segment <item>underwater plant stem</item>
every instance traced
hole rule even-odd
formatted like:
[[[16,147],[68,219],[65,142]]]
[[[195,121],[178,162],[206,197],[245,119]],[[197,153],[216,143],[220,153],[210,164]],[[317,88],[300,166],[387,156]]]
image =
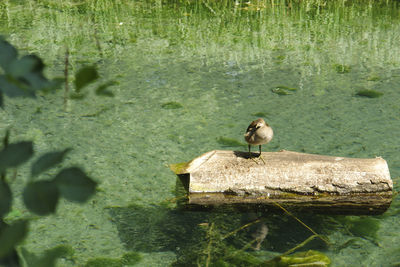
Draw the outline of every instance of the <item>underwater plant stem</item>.
[[[292,253],[298,249],[304,246],[312,240],[317,237],[319,237],[319,236],[315,234],[309,237],[304,241],[298,245],[293,248],[290,249],[282,254],[281,256],[284,256]]]
[[[208,267],[210,263],[211,259],[211,252],[212,240],[211,236],[214,225],[214,223],[211,223],[207,234],[209,239],[209,241],[207,247],[207,252],[206,267]]]
[[[261,221],[260,219],[256,219],[256,220],[246,224],[238,228],[224,236],[223,236],[221,240],[223,240],[227,238],[232,235],[236,234],[237,232],[246,228]]]
[[[68,70],[69,60],[69,50],[67,46],[65,56],[65,67],[64,71],[65,83],[64,100],[64,106],[65,110],[67,109],[68,99],[69,91],[68,74],[69,68]]]
[[[276,202],[272,202],[280,208],[286,213],[292,217],[309,230],[315,235],[317,236],[328,245],[330,245],[329,241],[320,235],[318,234],[312,229],[299,219],[283,207],[279,204]]]
[[[103,57],[102,47],[101,46],[97,33],[97,26],[94,30],[94,37],[96,42],[96,46],[98,50],[101,57]]]

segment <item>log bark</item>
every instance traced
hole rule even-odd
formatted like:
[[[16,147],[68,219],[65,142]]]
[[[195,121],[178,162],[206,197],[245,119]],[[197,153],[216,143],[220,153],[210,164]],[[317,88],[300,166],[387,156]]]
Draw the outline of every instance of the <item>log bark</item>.
[[[185,186],[188,198],[186,203],[189,207],[204,206],[217,206],[221,205],[257,207],[261,206],[270,208],[282,205],[293,210],[309,211],[321,213],[342,214],[380,214],[387,210],[392,200],[393,185],[386,161],[380,157],[367,159],[339,157],[301,153],[288,151],[272,152],[263,152],[260,159],[256,153],[250,154],[246,152],[214,150],[206,153],[187,163],[171,165],[171,169],[178,175]]]

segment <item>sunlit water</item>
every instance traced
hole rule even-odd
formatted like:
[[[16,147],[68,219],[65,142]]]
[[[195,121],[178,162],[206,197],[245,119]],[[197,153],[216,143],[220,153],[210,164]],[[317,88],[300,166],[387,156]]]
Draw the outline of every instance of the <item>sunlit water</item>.
[[[334,3],[319,6],[315,3],[272,6],[261,2],[259,6],[185,5],[128,5],[127,10],[106,8],[92,4],[91,20],[79,13],[77,7],[61,13],[62,6],[40,5],[29,8],[2,4],[1,29],[9,41],[27,52],[33,52],[43,57],[48,64],[48,72],[54,76],[62,76],[65,47],[69,45],[72,74],[84,64],[97,64],[104,80],[115,79],[120,83],[112,88],[115,98],[104,98],[91,95],[83,100],[71,100],[65,111],[62,91],[35,99],[6,99],[0,122],[1,133],[11,126],[12,140],[34,139],[36,154],[67,147],[74,148],[63,166],[80,165],[100,184],[98,193],[85,206],[62,201],[55,215],[36,220],[31,225],[31,232],[24,246],[30,252],[37,253],[60,244],[70,244],[74,249],[74,257],[59,261],[60,266],[83,265],[88,259],[97,257],[118,258],[128,251],[136,251],[143,255],[140,266],[167,266],[206,239],[197,229],[199,223],[216,221],[227,233],[244,224],[241,214],[211,215],[207,213],[187,213],[177,210],[168,200],[174,198],[176,177],[168,168],[168,164],[187,161],[205,152],[216,149],[247,149],[243,147],[230,147],[218,141],[221,136],[243,142],[243,134],[249,122],[261,116],[273,127],[275,134],[273,141],[264,147],[265,151],[293,150],[301,152],[362,158],[380,156],[387,160],[397,190],[400,171],[399,143],[400,121],[400,33],[399,8],[395,3],[351,4]],[[386,215],[373,217],[299,217],[317,231],[328,236],[332,246],[316,241],[307,247],[323,252],[332,260],[333,266],[388,266],[400,263],[399,250],[398,202],[396,198]],[[311,235],[309,231],[287,215],[267,217],[269,233],[261,248],[255,255],[267,259],[291,249]],[[21,191],[26,180],[27,167],[19,170],[13,188],[16,193],[15,214],[29,215],[20,202]],[[356,91],[369,88],[384,94],[379,98],[356,97]],[[252,239],[243,234],[228,242],[239,249]],[[296,88],[288,95],[279,95],[270,90],[278,86]],[[171,101],[181,105],[174,110],[167,107]]]

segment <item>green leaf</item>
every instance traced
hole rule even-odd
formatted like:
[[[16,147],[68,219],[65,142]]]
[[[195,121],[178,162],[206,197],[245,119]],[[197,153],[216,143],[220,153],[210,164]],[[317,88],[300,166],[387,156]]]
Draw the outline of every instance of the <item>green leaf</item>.
[[[96,95],[103,96],[113,97],[115,95],[109,90],[106,89],[111,86],[116,85],[119,83],[115,81],[109,81],[99,86],[95,91]]]
[[[11,167],[15,167],[23,163],[29,159],[33,154],[34,153],[33,148],[33,143],[30,141],[23,141],[18,143],[10,144],[4,148],[0,152],[0,172],[2,172],[6,169]]]
[[[9,186],[5,181],[1,180],[0,181],[0,221],[10,210],[12,202],[12,193]]]
[[[35,176],[58,164],[62,162],[64,158],[64,156],[72,149],[68,148],[62,151],[50,152],[49,152],[43,155],[35,162],[33,164],[31,168],[31,176]]]
[[[17,50],[9,43],[2,38],[0,38],[0,65],[3,69],[6,73],[7,72],[11,63],[17,58],[18,54]]]
[[[3,108],[3,103],[4,105],[3,100],[3,95],[1,91],[0,92],[0,108]]]
[[[12,252],[16,245],[17,245],[22,241],[23,241],[28,231],[28,221],[24,220],[19,220],[21,221],[17,221],[10,225],[6,225],[1,227],[2,228],[0,234],[0,259],[6,256],[10,253]]]
[[[65,169],[61,170],[59,174],[55,177],[55,181],[59,189],[62,196],[71,201],[84,202],[94,193],[97,183],[90,178],[79,168],[75,167]]]
[[[32,212],[38,215],[44,216],[55,212],[56,208],[59,198],[59,191],[56,184],[52,181],[48,181],[42,180],[43,181],[32,182],[28,184],[25,188],[23,195],[24,202],[26,207]]]
[[[82,68],[76,73],[75,78],[75,87],[77,92],[80,92],[81,89],[91,83],[98,79],[99,77],[97,70],[95,66],[87,66]]]

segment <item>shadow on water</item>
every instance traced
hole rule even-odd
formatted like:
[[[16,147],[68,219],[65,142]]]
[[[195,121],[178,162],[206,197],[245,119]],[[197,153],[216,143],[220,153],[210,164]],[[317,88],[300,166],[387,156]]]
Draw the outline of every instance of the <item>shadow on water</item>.
[[[119,237],[127,250],[145,252],[173,251],[177,253],[187,253],[186,248],[192,248],[200,246],[207,241],[204,225],[214,223],[216,231],[225,235],[259,218],[268,228],[268,235],[262,245],[262,249],[282,253],[294,247],[309,237],[312,233],[293,219],[284,214],[268,214],[268,212],[239,212],[233,209],[223,211],[217,208],[210,211],[189,211],[181,209],[172,209],[161,206],[144,207],[139,205],[133,205],[125,207],[116,207],[108,208],[109,213],[118,230]],[[301,220],[319,234],[323,234],[329,232],[333,225],[329,218],[310,214],[301,216]],[[247,243],[254,239],[254,227],[248,227],[226,239],[221,241],[240,249]],[[312,249],[321,249],[326,245],[320,240],[315,239],[307,248]]]

